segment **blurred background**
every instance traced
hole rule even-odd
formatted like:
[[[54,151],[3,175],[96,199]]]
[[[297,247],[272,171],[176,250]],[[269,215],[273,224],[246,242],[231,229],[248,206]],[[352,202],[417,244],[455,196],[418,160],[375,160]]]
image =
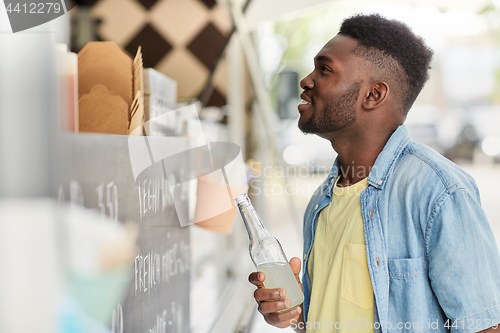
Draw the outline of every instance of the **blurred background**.
[[[297,0],[81,0],[68,5],[68,13],[50,22],[20,33],[25,38],[49,32],[58,43],[66,43],[71,51],[77,53],[90,41],[113,41],[132,59],[141,45],[144,68],[152,68],[176,82],[176,106],[196,104],[207,141],[229,141],[239,145],[247,165],[250,195],[265,225],[280,241],[288,257],[302,257],[302,217],[309,199],[319,184],[325,179],[336,156],[328,141],[312,135],[304,135],[297,128],[300,80],[313,70],[313,58],[326,42],[337,34],[341,21],[357,13],[376,13],[405,22],[435,50],[430,79],[410,111],[406,123],[413,140],[428,145],[463,168],[475,178],[481,194],[482,203],[498,244],[500,240],[500,0],[387,0],[383,1]],[[14,60],[24,54],[24,60],[33,63],[33,53],[46,51],[45,41],[30,50],[22,40],[7,40],[11,32],[6,10],[0,8],[0,117],[0,181],[0,196],[4,199],[23,197],[57,198],[58,171],[65,168],[54,152],[58,144],[53,137],[59,113],[53,111],[56,88],[45,87],[51,97],[41,98],[39,105],[17,100],[9,104],[8,96],[20,94],[22,89],[38,92],[48,74],[39,74],[38,86],[26,88],[13,70],[12,62],[19,71],[25,65]],[[224,235],[196,227],[189,227],[190,260],[189,313],[187,326],[168,329],[164,332],[279,332],[266,324],[256,311],[251,288],[245,278],[253,270],[247,251],[247,237],[239,216],[233,216],[232,234]],[[37,63],[26,77],[43,67],[52,66],[51,59]],[[30,132],[38,147],[24,141],[25,134]],[[30,165],[37,165],[37,173],[27,181],[25,174],[35,172]],[[122,332],[115,326],[108,326],[101,331]],[[81,201],[88,208],[96,208],[94,203]],[[23,131],[16,131],[16,124],[23,124]],[[20,110],[15,118],[9,110]]]

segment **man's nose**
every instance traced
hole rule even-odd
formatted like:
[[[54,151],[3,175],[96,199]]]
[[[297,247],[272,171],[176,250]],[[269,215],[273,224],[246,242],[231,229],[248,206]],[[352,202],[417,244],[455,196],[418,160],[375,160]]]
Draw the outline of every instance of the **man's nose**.
[[[304,78],[300,81],[300,87],[305,90],[310,89],[312,89],[314,85],[314,83],[311,77],[311,74],[310,74]]]

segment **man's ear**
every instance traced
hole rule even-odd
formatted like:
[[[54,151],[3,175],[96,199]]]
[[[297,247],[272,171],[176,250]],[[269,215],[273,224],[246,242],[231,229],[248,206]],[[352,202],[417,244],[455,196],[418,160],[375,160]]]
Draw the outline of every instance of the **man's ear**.
[[[363,102],[363,108],[370,110],[375,108],[382,104],[387,98],[389,92],[389,88],[388,84],[382,81],[380,81],[371,85],[369,89],[364,97]]]

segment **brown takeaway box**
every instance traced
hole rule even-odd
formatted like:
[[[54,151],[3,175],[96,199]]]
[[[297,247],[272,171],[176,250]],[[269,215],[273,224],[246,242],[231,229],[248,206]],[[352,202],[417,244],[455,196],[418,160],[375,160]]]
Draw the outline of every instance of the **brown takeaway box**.
[[[144,119],[143,77],[142,56],[140,46],[134,60],[121,50],[115,42],[90,42],[78,53],[79,87],[79,130],[83,132],[92,132],[128,135],[135,127],[143,125]]]

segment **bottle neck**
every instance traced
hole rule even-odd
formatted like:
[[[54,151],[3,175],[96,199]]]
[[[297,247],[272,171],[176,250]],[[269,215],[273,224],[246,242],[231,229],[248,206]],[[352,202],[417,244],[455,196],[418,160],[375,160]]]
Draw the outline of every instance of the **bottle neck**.
[[[235,199],[239,209],[249,236],[249,253],[256,267],[263,264],[276,263],[289,263],[278,240],[274,237],[266,230],[261,221],[250,200],[247,195],[241,195]]]
[[[263,225],[255,209],[246,194],[243,198],[238,197],[236,201],[239,209],[249,237],[250,243],[257,241],[257,240],[272,237],[267,230]]]

